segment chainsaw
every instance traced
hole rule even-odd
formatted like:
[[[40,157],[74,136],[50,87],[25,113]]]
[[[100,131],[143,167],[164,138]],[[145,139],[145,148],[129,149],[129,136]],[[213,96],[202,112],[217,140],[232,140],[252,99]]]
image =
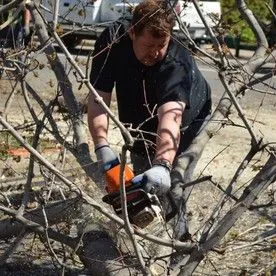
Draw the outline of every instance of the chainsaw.
[[[135,184],[131,182],[134,176],[132,170],[126,165],[124,174],[125,178],[126,199],[126,203],[129,219],[131,223],[141,228],[145,228],[150,224],[156,219],[163,221],[162,208],[158,198],[154,193],[146,192],[144,188],[145,184],[142,180]],[[120,164],[118,164],[113,167],[105,172],[105,175],[107,184],[106,189],[108,193],[102,198],[103,202],[111,205],[118,216],[122,216],[122,209],[120,193],[119,188],[120,190]]]

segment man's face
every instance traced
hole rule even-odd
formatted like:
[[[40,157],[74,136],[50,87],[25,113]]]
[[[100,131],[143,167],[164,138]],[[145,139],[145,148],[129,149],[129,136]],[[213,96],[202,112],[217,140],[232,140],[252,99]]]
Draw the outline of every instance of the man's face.
[[[133,44],[133,48],[136,58],[143,64],[147,66],[152,66],[163,59],[165,57],[167,50],[170,38],[170,36],[169,35],[162,38],[154,38],[148,30],[144,30],[142,34],[136,36],[132,29],[129,34],[131,39],[132,39]]]

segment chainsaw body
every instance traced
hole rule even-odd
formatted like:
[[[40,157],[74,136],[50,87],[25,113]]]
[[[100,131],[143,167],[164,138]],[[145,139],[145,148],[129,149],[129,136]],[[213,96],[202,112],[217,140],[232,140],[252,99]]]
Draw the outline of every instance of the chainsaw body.
[[[158,197],[154,194],[149,193],[144,190],[144,183],[133,184],[129,178],[125,188],[126,190],[126,201],[128,214],[130,222],[141,228],[145,228],[147,226],[156,219],[162,220],[162,215],[161,206]],[[112,189],[108,185],[106,189],[109,193],[102,198],[103,202],[107,203],[113,206],[114,210],[117,215],[122,216],[122,209],[120,193],[119,189],[119,185],[116,185],[117,189]],[[114,181],[110,182],[110,181],[112,171],[107,174],[107,185],[111,183],[113,188],[114,186],[115,188]],[[114,175],[113,179],[118,179],[118,173],[119,171],[117,167],[116,169],[113,169]],[[129,166],[126,170],[130,170]]]

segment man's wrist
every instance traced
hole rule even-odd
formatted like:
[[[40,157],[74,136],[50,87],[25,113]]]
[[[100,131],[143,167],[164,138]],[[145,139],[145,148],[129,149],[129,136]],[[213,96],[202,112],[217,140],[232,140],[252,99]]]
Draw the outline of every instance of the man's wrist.
[[[152,162],[153,166],[158,166],[156,165],[161,166],[162,166],[168,169],[170,173],[172,169],[172,164],[170,163],[171,162],[165,159],[156,159]]]
[[[106,147],[110,147],[108,143],[106,142],[102,143],[99,143],[95,145],[94,150],[95,152],[100,149]]]

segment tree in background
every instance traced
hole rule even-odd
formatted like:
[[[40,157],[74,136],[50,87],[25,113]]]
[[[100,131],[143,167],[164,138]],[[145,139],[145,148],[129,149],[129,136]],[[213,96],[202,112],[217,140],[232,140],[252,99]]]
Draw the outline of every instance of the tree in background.
[[[272,19],[271,26],[269,34],[270,39],[270,43],[271,45],[275,45],[276,43],[276,20],[274,16]],[[276,13],[276,0],[273,0],[273,4],[272,9],[275,15]]]
[[[222,17],[224,28],[228,31],[230,35],[240,36],[241,40],[245,42],[255,42],[256,40],[253,32],[250,28],[246,21],[242,17],[237,9],[236,0],[221,0]],[[275,22],[273,23],[271,14],[266,6],[267,3],[272,7],[274,4],[274,11],[275,9],[275,0],[266,0],[262,1],[258,0],[249,0],[245,2],[247,2],[248,6],[252,11],[267,34],[271,32],[271,23],[275,26]]]

